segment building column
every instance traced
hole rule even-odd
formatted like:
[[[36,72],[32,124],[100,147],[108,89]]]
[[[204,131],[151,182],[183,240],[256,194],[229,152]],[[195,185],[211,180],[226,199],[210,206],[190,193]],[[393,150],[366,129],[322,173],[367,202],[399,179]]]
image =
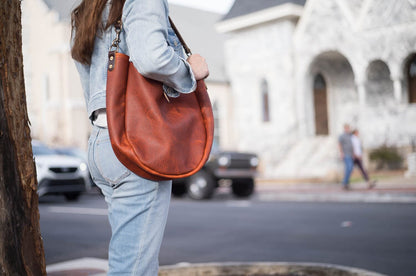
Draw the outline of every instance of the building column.
[[[365,82],[363,81],[359,81],[361,82],[357,83],[358,95],[360,107],[364,107],[366,104],[366,95]]]
[[[298,70],[295,75],[295,79],[294,90],[295,91],[293,101],[296,108],[297,121],[298,125],[298,135],[303,137],[308,135],[308,126],[306,112],[305,110],[306,108],[307,87],[306,86],[308,74],[304,68],[307,68],[307,66],[303,64],[298,64]]]
[[[393,78],[394,90],[394,96],[397,104],[401,104],[402,102],[402,80],[399,78],[395,78],[394,80]]]
[[[399,64],[393,64],[391,67],[391,79],[393,83],[394,91],[394,97],[397,104],[401,104],[403,101],[403,83],[402,81],[404,77],[403,75],[402,66]]]

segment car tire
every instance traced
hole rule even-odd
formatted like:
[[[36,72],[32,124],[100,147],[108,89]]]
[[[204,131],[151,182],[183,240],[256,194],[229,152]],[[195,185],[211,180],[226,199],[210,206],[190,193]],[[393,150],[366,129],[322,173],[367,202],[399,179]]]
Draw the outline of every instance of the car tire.
[[[211,198],[214,192],[215,188],[215,181],[211,175],[205,171],[201,170],[186,179],[186,186],[188,194],[189,197],[196,200],[208,199]]]
[[[76,192],[72,192],[74,193],[65,193],[64,195],[67,201],[77,201],[80,195],[80,193]]]
[[[254,180],[252,179],[244,179],[240,180],[233,180],[232,187],[232,191],[234,195],[241,198],[248,197],[254,192]]]
[[[184,196],[187,192],[187,188],[185,184],[183,183],[179,183],[181,184],[173,184],[172,187],[172,195],[176,197],[180,197]]]

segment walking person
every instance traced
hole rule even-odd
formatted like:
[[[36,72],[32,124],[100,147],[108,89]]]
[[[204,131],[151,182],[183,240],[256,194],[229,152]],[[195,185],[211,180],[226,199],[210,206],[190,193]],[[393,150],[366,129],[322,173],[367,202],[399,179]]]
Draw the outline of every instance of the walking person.
[[[342,183],[344,191],[345,190],[349,190],[350,188],[350,178],[353,168],[354,164],[353,157],[353,147],[351,138],[350,125],[348,124],[344,124],[344,133],[339,136],[338,142],[340,154],[340,158],[343,160],[344,164],[344,177]]]
[[[367,183],[369,189],[371,189],[375,186],[376,182],[375,181],[371,181],[366,170],[365,169],[362,162],[362,152],[363,152],[362,148],[362,144],[359,138],[359,132],[356,128],[352,133],[351,138],[353,149],[353,160],[355,165],[359,168],[361,173],[363,177]]]
[[[82,84],[89,118],[93,126],[88,145],[88,161],[93,180],[102,191],[108,206],[109,220],[112,232],[109,248],[109,268],[108,275],[126,275],[155,276],[158,272],[158,257],[168,213],[171,191],[171,181],[151,181],[138,176],[121,164],[115,155],[110,142],[106,119],[106,87],[108,51],[115,36],[114,24],[121,18],[122,26],[118,51],[129,56],[134,65],[143,76],[162,82],[168,96],[175,97],[182,93],[192,93],[196,88],[196,81],[207,77],[209,72],[205,60],[199,55],[195,54],[185,58],[181,45],[170,25],[168,17],[168,0],[84,0],[72,12],[72,30],[71,53],[78,69]]]

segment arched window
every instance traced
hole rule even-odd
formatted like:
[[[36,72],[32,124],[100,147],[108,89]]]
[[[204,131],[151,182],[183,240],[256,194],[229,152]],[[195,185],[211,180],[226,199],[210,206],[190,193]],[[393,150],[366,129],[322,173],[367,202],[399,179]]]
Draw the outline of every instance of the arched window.
[[[313,89],[313,93],[315,117],[315,125],[316,135],[329,135],[328,121],[327,92],[327,87],[326,82],[322,74],[318,73],[314,79]]]
[[[409,86],[408,97],[409,103],[416,103],[416,56],[415,54],[408,64],[408,70],[407,68],[408,76],[408,88]]]
[[[366,95],[366,101],[368,105],[373,106],[382,106],[394,101],[394,86],[390,76],[391,75],[390,70],[388,66],[384,61],[380,60],[375,60],[370,63],[367,69]]]
[[[266,79],[262,79],[261,84],[262,105],[262,114],[263,122],[268,122],[270,121],[270,117],[269,98],[269,90],[268,83]]]

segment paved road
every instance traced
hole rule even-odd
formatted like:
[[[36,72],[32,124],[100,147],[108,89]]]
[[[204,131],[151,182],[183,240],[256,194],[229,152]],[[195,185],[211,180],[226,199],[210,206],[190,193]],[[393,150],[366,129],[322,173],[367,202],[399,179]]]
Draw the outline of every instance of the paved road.
[[[41,231],[45,249],[46,263],[49,264],[86,257],[93,257],[107,259],[108,240],[109,240],[111,233],[107,219],[106,206],[103,197],[96,195],[86,195],[81,197],[79,201],[74,203],[69,203],[65,201],[64,197],[56,196],[41,197],[39,205]]]
[[[250,201],[236,201],[229,197],[219,196],[212,201],[196,202],[184,199],[176,199],[172,201],[168,223],[160,257],[160,265],[175,264],[181,262],[197,263],[202,262],[250,261],[300,261],[330,263],[357,267],[396,276],[415,276],[416,267],[416,204],[342,203],[263,202],[257,199]],[[77,203],[68,203],[59,197],[43,198],[40,205],[41,227],[48,264],[84,257],[106,258],[107,245],[110,234],[103,200],[97,195],[86,195]]]

